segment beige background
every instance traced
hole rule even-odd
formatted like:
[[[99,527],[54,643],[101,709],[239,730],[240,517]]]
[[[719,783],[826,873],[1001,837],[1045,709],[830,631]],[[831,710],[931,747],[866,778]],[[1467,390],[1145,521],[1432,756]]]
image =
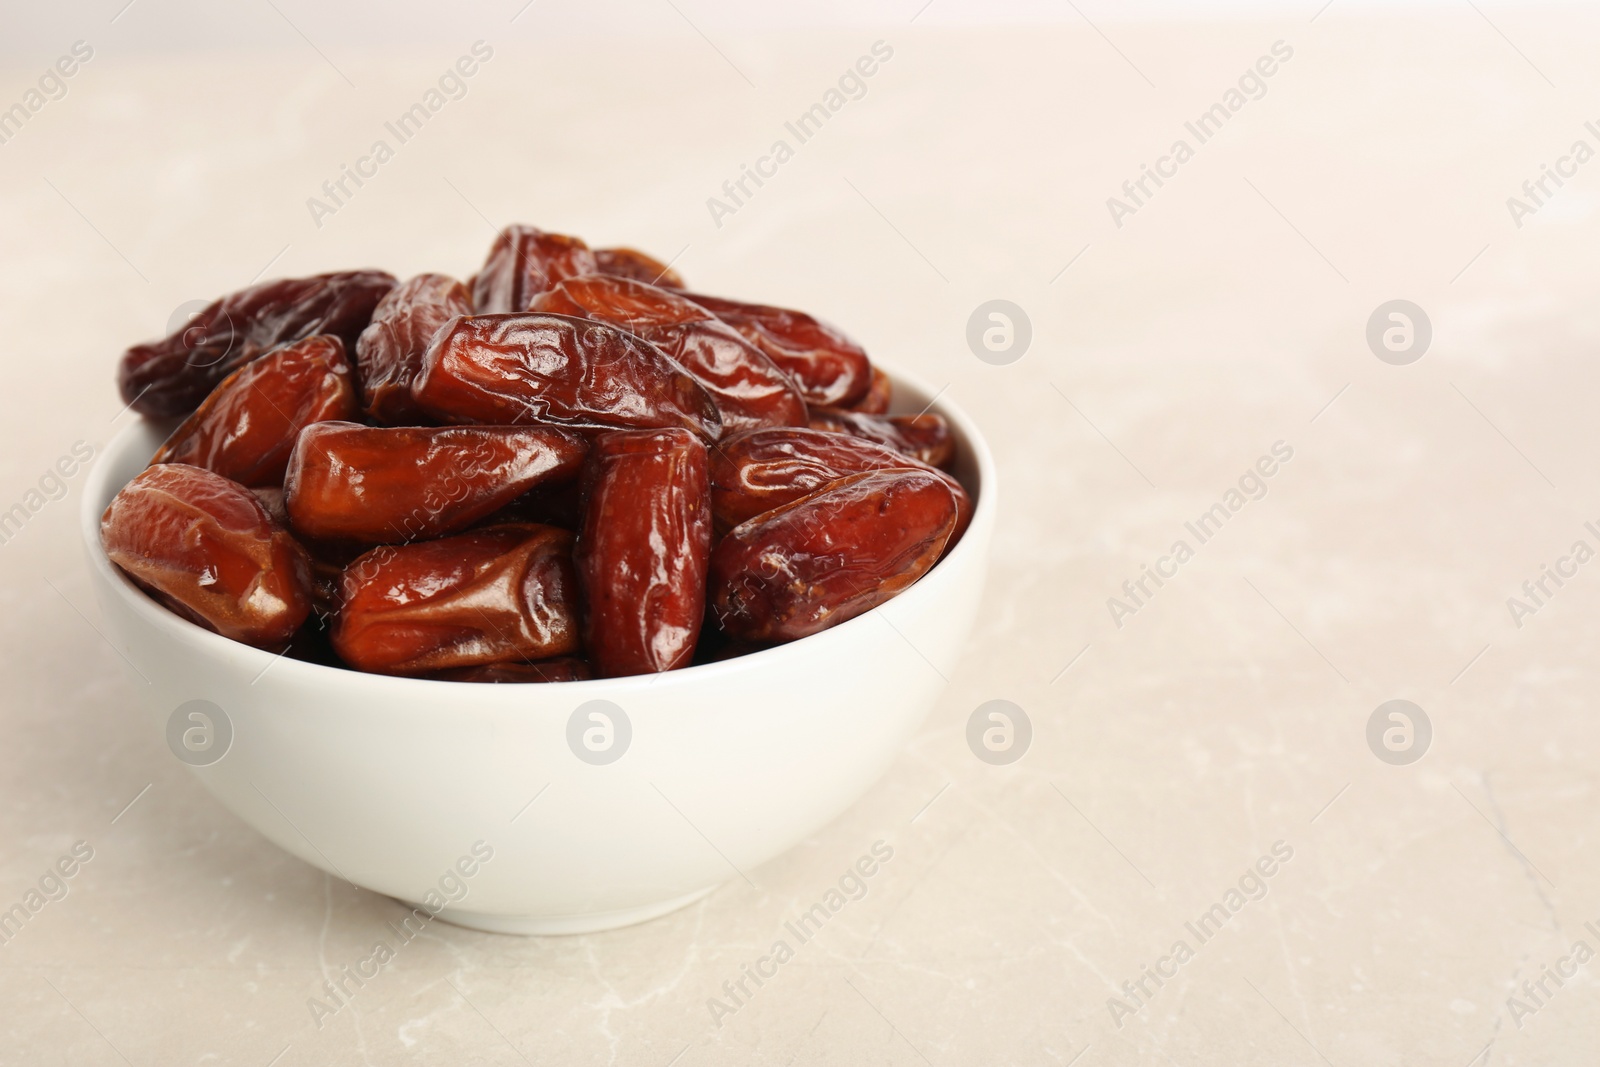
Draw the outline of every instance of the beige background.
[[[305,1004],[328,974],[365,956],[400,907],[291,860],[219,809],[135,714],[118,654],[99,638],[74,524],[81,475],[0,551],[0,637],[6,649],[0,776],[0,908],[14,902],[78,839],[96,851],[70,889],[0,951],[0,1062],[23,1064],[742,1064],[1574,1064],[1592,1061],[1600,1026],[1594,962],[1534,1015],[1513,1019],[1506,999],[1600,923],[1593,652],[1600,565],[1586,567],[1519,629],[1505,603],[1600,518],[1595,466],[1597,161],[1517,228],[1505,202],[1600,119],[1599,23],[1569,11],[1467,3],[1388,18],[1336,2],[1184,26],[1062,11],[1052,24],[985,27],[908,2],[831,30],[747,26],[685,3],[608,8],[613,37],[572,28],[555,5],[485,4],[381,46],[310,3],[267,5],[205,52],[208,26],[146,0],[59,11],[8,48],[0,99],[7,106],[77,38],[96,56],[0,153],[0,337],[5,338],[0,510],[18,500],[78,439],[102,446],[124,422],[111,378],[121,348],[162,332],[175,307],[272,275],[361,266],[471,273],[496,226],[515,220],[671,255],[697,287],[815,309],[966,406],[988,430],[1004,478],[1002,520],[983,617],[945,697],[888,777],[846,815],[795,851],[669,918],[599,936],[522,940],[434,925],[319,1032]],[[315,228],[304,203],[480,37],[495,57],[343,210]],[[878,839],[895,858],[751,1003],[718,1028],[705,1004]],[[735,216],[714,227],[704,203],[880,38],[894,59]],[[1253,100],[1121,229],[1104,203],[1280,39],[1295,52]],[[1105,603],[1280,439],[1295,456],[1145,607],[1118,629]],[[1294,859],[1134,1017],[1116,1027],[1105,1003],[1281,839]],[[1036,735],[1020,763],[995,769],[966,748],[967,716],[997,697],[1025,707]],[[1391,697],[1420,703],[1436,733],[1421,762],[1393,768],[1366,748],[1367,717]],[[1027,309],[1033,346],[1009,367],[980,363],[963,339],[972,308],[999,296]],[[1363,338],[1373,308],[1400,297],[1426,309],[1434,341],[1413,366],[1380,363]]]

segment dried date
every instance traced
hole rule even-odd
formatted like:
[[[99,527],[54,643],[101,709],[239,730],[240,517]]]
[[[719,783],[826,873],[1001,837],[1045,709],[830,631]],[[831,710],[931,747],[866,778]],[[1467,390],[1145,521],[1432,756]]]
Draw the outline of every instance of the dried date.
[[[551,527],[529,525],[491,527],[439,540],[396,547],[382,546],[360,556],[345,569],[341,583],[341,606],[332,629],[332,643],[340,658],[358,670],[387,674],[416,675],[485,664],[539,660],[571,655],[579,651],[578,596],[570,555],[573,534]]]
[[[955,442],[947,420],[941,415],[929,413],[912,416],[883,416],[843,410],[822,408],[811,410],[810,428],[847,434],[891,448],[931,466],[944,467],[954,459]]]
[[[366,329],[361,334],[355,348],[361,383],[364,409],[375,421],[387,425],[406,425],[423,421],[423,414],[412,400],[410,387],[433,335],[453,318],[473,313],[470,295],[462,283],[442,274],[421,274],[395,287],[379,302]]]
[[[689,300],[704,307],[740,333],[796,381],[808,405],[849,407],[866,395],[871,385],[871,364],[863,349],[834,327],[801,311],[735,301],[696,293],[684,293]]]
[[[597,270],[601,273],[623,277],[666,288],[680,289],[685,286],[682,277],[668,265],[643,252],[627,247],[594,249]]]
[[[850,475],[874,470],[922,469],[945,480],[957,502],[958,520],[954,538],[958,538],[970,519],[971,501],[964,489],[952,477],[886,446],[846,434],[796,427],[751,430],[722,439],[710,454],[710,476],[712,507],[717,530],[724,531],[768,511],[808,495]]]
[[[393,276],[381,271],[348,271],[257,284],[211,303],[180,330],[161,340],[134,346],[122,356],[117,379],[123,401],[142,414],[153,417],[183,416],[194,410],[220,381],[273,348],[320,334],[334,334],[351,350],[382,297],[396,284]]]
[[[527,310],[535,296],[568,277],[595,272],[599,269],[593,252],[578,238],[549,233],[527,225],[512,225],[502,230],[492,245],[484,266],[471,282],[474,309],[480,314],[516,313]]]
[[[296,443],[285,480],[286,503],[293,530],[306,537],[327,541],[352,541],[370,545],[429,539],[463,530],[542,482],[575,480],[588,448],[583,438],[567,430],[529,427],[371,427],[349,422],[327,422],[308,427]]]
[[[674,292],[634,280],[598,274],[568,279],[534,299],[533,310],[585,317],[619,327],[657,346],[686,370],[709,392],[717,404],[724,432],[766,426],[805,425],[808,406],[790,377],[733,329],[702,308]]]
[[[884,415],[888,413],[892,399],[893,383],[889,376],[881,369],[875,366],[872,370],[871,384],[867,392],[860,400],[849,406],[848,410],[866,414]]]
[[[101,541],[109,559],[175,613],[225,637],[267,649],[283,648],[311,611],[311,568],[306,552],[285,529],[274,522],[252,491],[211,471],[182,464],[165,464],[144,469],[117,494],[101,518]]]
[[[810,635],[864,613],[897,595],[927,572],[939,558],[956,528],[957,499],[938,474],[917,470],[887,470],[852,475],[821,490],[735,527],[714,549],[710,567],[710,600],[722,630],[737,641],[787,641]]]
[[[600,678],[670,671],[690,663],[705,614],[706,576],[711,534],[706,447],[697,437],[683,430],[613,432],[596,438],[584,474],[584,516],[574,556],[585,599],[585,643],[591,663]]]
[[[281,485],[291,451],[301,430],[314,423],[353,418],[359,412],[352,371],[339,337],[319,335],[279,348],[240,368],[218,385],[203,403],[171,434],[152,459],[153,464],[184,463],[201,467],[248,486]]]
[[[721,434],[721,420],[715,401],[693,377],[655,346],[616,327],[595,321],[545,313],[476,315],[454,321],[434,337],[411,389],[420,408],[445,422],[494,424],[547,423],[584,429],[684,427],[711,441]]]

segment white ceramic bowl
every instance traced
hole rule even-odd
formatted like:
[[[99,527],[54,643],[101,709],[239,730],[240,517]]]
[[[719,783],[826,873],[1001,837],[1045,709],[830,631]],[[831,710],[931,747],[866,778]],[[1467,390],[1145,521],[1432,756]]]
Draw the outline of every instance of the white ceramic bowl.
[[[100,545],[99,518],[115,493],[144,466],[161,441],[158,428],[140,422],[117,435],[88,478],[81,522],[91,573],[110,637],[139,673],[129,676],[154,730],[166,738],[178,708],[195,699],[214,703],[232,726],[232,742],[220,760],[191,770],[227,808],[282,848],[352,883],[425,907],[451,922],[491,931],[531,934],[587,932],[641,921],[683,906],[795,845],[844,811],[878,779],[930,711],[966,641],[979,603],[997,508],[992,458],[978,429],[956,405],[942,400],[931,408],[949,418],[959,442],[958,476],[975,498],[974,518],[962,541],[918,583],[881,608],[806,639],[735,659],[654,676],[548,684],[464,684],[363,674],[281,657],[226,639],[178,617],[150,599],[110,564]],[[609,700],[625,712],[632,738],[615,762],[592,765],[569,748],[569,721],[581,704]],[[932,397],[920,384],[895,375],[896,410],[916,412]],[[590,743],[604,745],[603,725],[585,711],[579,726],[599,729]]]

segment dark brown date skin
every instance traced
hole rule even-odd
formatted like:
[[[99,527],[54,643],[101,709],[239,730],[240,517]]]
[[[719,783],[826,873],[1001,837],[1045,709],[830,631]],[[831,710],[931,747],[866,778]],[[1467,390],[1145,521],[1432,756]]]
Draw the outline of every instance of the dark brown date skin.
[[[573,657],[563,657],[539,662],[493,664],[443,672],[433,677],[440,680],[480,683],[539,683],[590,680],[594,675],[585,660]]]
[[[627,247],[594,249],[594,254],[598,271],[603,274],[619,276],[666,288],[680,289],[685,286],[682,277],[668,265],[643,252]]]
[[[527,225],[513,225],[505,228],[497,237],[480,272],[472,280],[472,297],[475,310],[480,314],[516,313],[527,310],[535,296],[568,277],[596,272],[599,268],[594,254],[581,239],[542,231]]]
[[[955,442],[946,418],[930,412],[914,416],[884,416],[834,409],[812,409],[810,428],[848,434],[884,445],[931,466],[944,467],[954,459]]]
[[[972,506],[968,494],[952,477],[886,446],[845,434],[795,427],[752,430],[722,439],[710,454],[711,499],[716,529],[723,532],[759,515],[817,491],[842,478],[865,471],[895,469],[920,469],[942,478],[955,496],[958,510],[957,528],[951,541],[959,537],[970,520]]]
[[[587,451],[587,442],[575,433],[554,428],[514,427],[372,427],[350,422],[324,422],[308,427],[300,436],[289,461],[284,487],[292,528],[302,536],[324,541],[351,541],[369,545],[430,539],[463,530],[542,482],[576,479]]]
[[[871,364],[864,350],[834,327],[800,311],[735,301],[686,291],[683,296],[712,312],[765,354],[796,381],[808,405],[848,407],[866,395],[871,385]]]
[[[418,675],[485,664],[539,660],[575,654],[579,649],[578,594],[570,556],[572,533],[533,524],[493,527],[430,542],[376,548],[351,562],[342,576],[342,603],[332,629],[332,643],[340,658],[360,671],[398,675]]]
[[[376,421],[385,425],[412,425],[426,420],[411,398],[411,387],[432,336],[451,319],[473,313],[470,293],[459,281],[442,274],[420,274],[395,287],[378,303],[369,325],[362,331],[355,348],[360,377],[364,410]]]
[[[414,401],[428,414],[445,422],[500,424],[546,423],[593,430],[682,427],[712,441],[721,434],[721,418],[714,400],[689,373],[653,345],[614,326],[596,321],[546,313],[477,315],[457,320],[434,336],[412,387]]]
[[[705,614],[706,578],[711,532],[706,446],[696,437],[683,430],[613,432],[596,438],[584,474],[584,514],[574,557],[585,598],[585,646],[597,676],[614,677],[666,671],[690,664]]]
[[[892,598],[925,574],[940,557],[958,522],[956,500],[945,481],[935,473],[917,470],[890,470],[859,473],[734,528],[714,549],[710,570],[710,600],[722,630],[735,640],[760,642],[787,641],[807,636],[862,614]]]
[[[848,410],[866,414],[884,415],[888,413],[892,399],[893,387],[891,378],[879,367],[873,367],[871,384],[865,396],[855,403],[849,406]]]
[[[790,377],[729,326],[675,292],[630,279],[598,274],[568,279],[534,299],[534,310],[587,318],[617,326],[653,344],[682,366],[711,394],[719,410],[724,432],[767,426],[805,425],[808,415],[806,403]]]
[[[384,271],[341,272],[261,283],[217,300],[197,314],[184,328],[162,340],[130,347],[122,358],[117,379],[123,402],[150,418],[180,416],[193,411],[222,379],[272,349],[319,334],[336,335],[351,351],[381,298],[395,285],[395,278]]]
[[[251,490],[210,471],[182,464],[165,464],[146,468],[119,492],[101,518],[101,541],[109,559],[173,612],[225,637],[270,650],[280,649],[292,638],[311,611],[310,558],[288,531],[273,521]]]
[[[171,434],[152,459],[152,464],[183,463],[201,467],[248,486],[281,485],[291,451],[301,430],[316,422],[353,419],[359,410],[352,370],[341,340],[331,335],[318,335],[277,349],[236,371],[218,385],[202,404]]]

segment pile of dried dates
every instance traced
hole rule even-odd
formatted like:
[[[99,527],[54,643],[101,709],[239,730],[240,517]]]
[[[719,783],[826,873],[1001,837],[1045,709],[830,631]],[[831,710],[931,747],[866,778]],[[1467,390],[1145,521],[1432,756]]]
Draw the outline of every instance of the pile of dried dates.
[[[145,470],[120,490],[101,520],[107,556],[155,599],[191,621],[249,645],[361,671],[476,682],[554,681],[644,674],[718,660],[815,633],[878,606],[920,578],[960,536],[972,512],[969,497],[947,472],[956,443],[941,415],[889,416],[890,381],[847,336],[806,313],[691,293],[671,268],[632,248],[591,249],[579,239],[514,225],[498,235],[480,272],[467,283],[430,273],[400,283],[386,272],[356,271],[261,283],[213,302],[175,335],[128,349],[118,369],[122,398],[148,418],[181,420]]]

